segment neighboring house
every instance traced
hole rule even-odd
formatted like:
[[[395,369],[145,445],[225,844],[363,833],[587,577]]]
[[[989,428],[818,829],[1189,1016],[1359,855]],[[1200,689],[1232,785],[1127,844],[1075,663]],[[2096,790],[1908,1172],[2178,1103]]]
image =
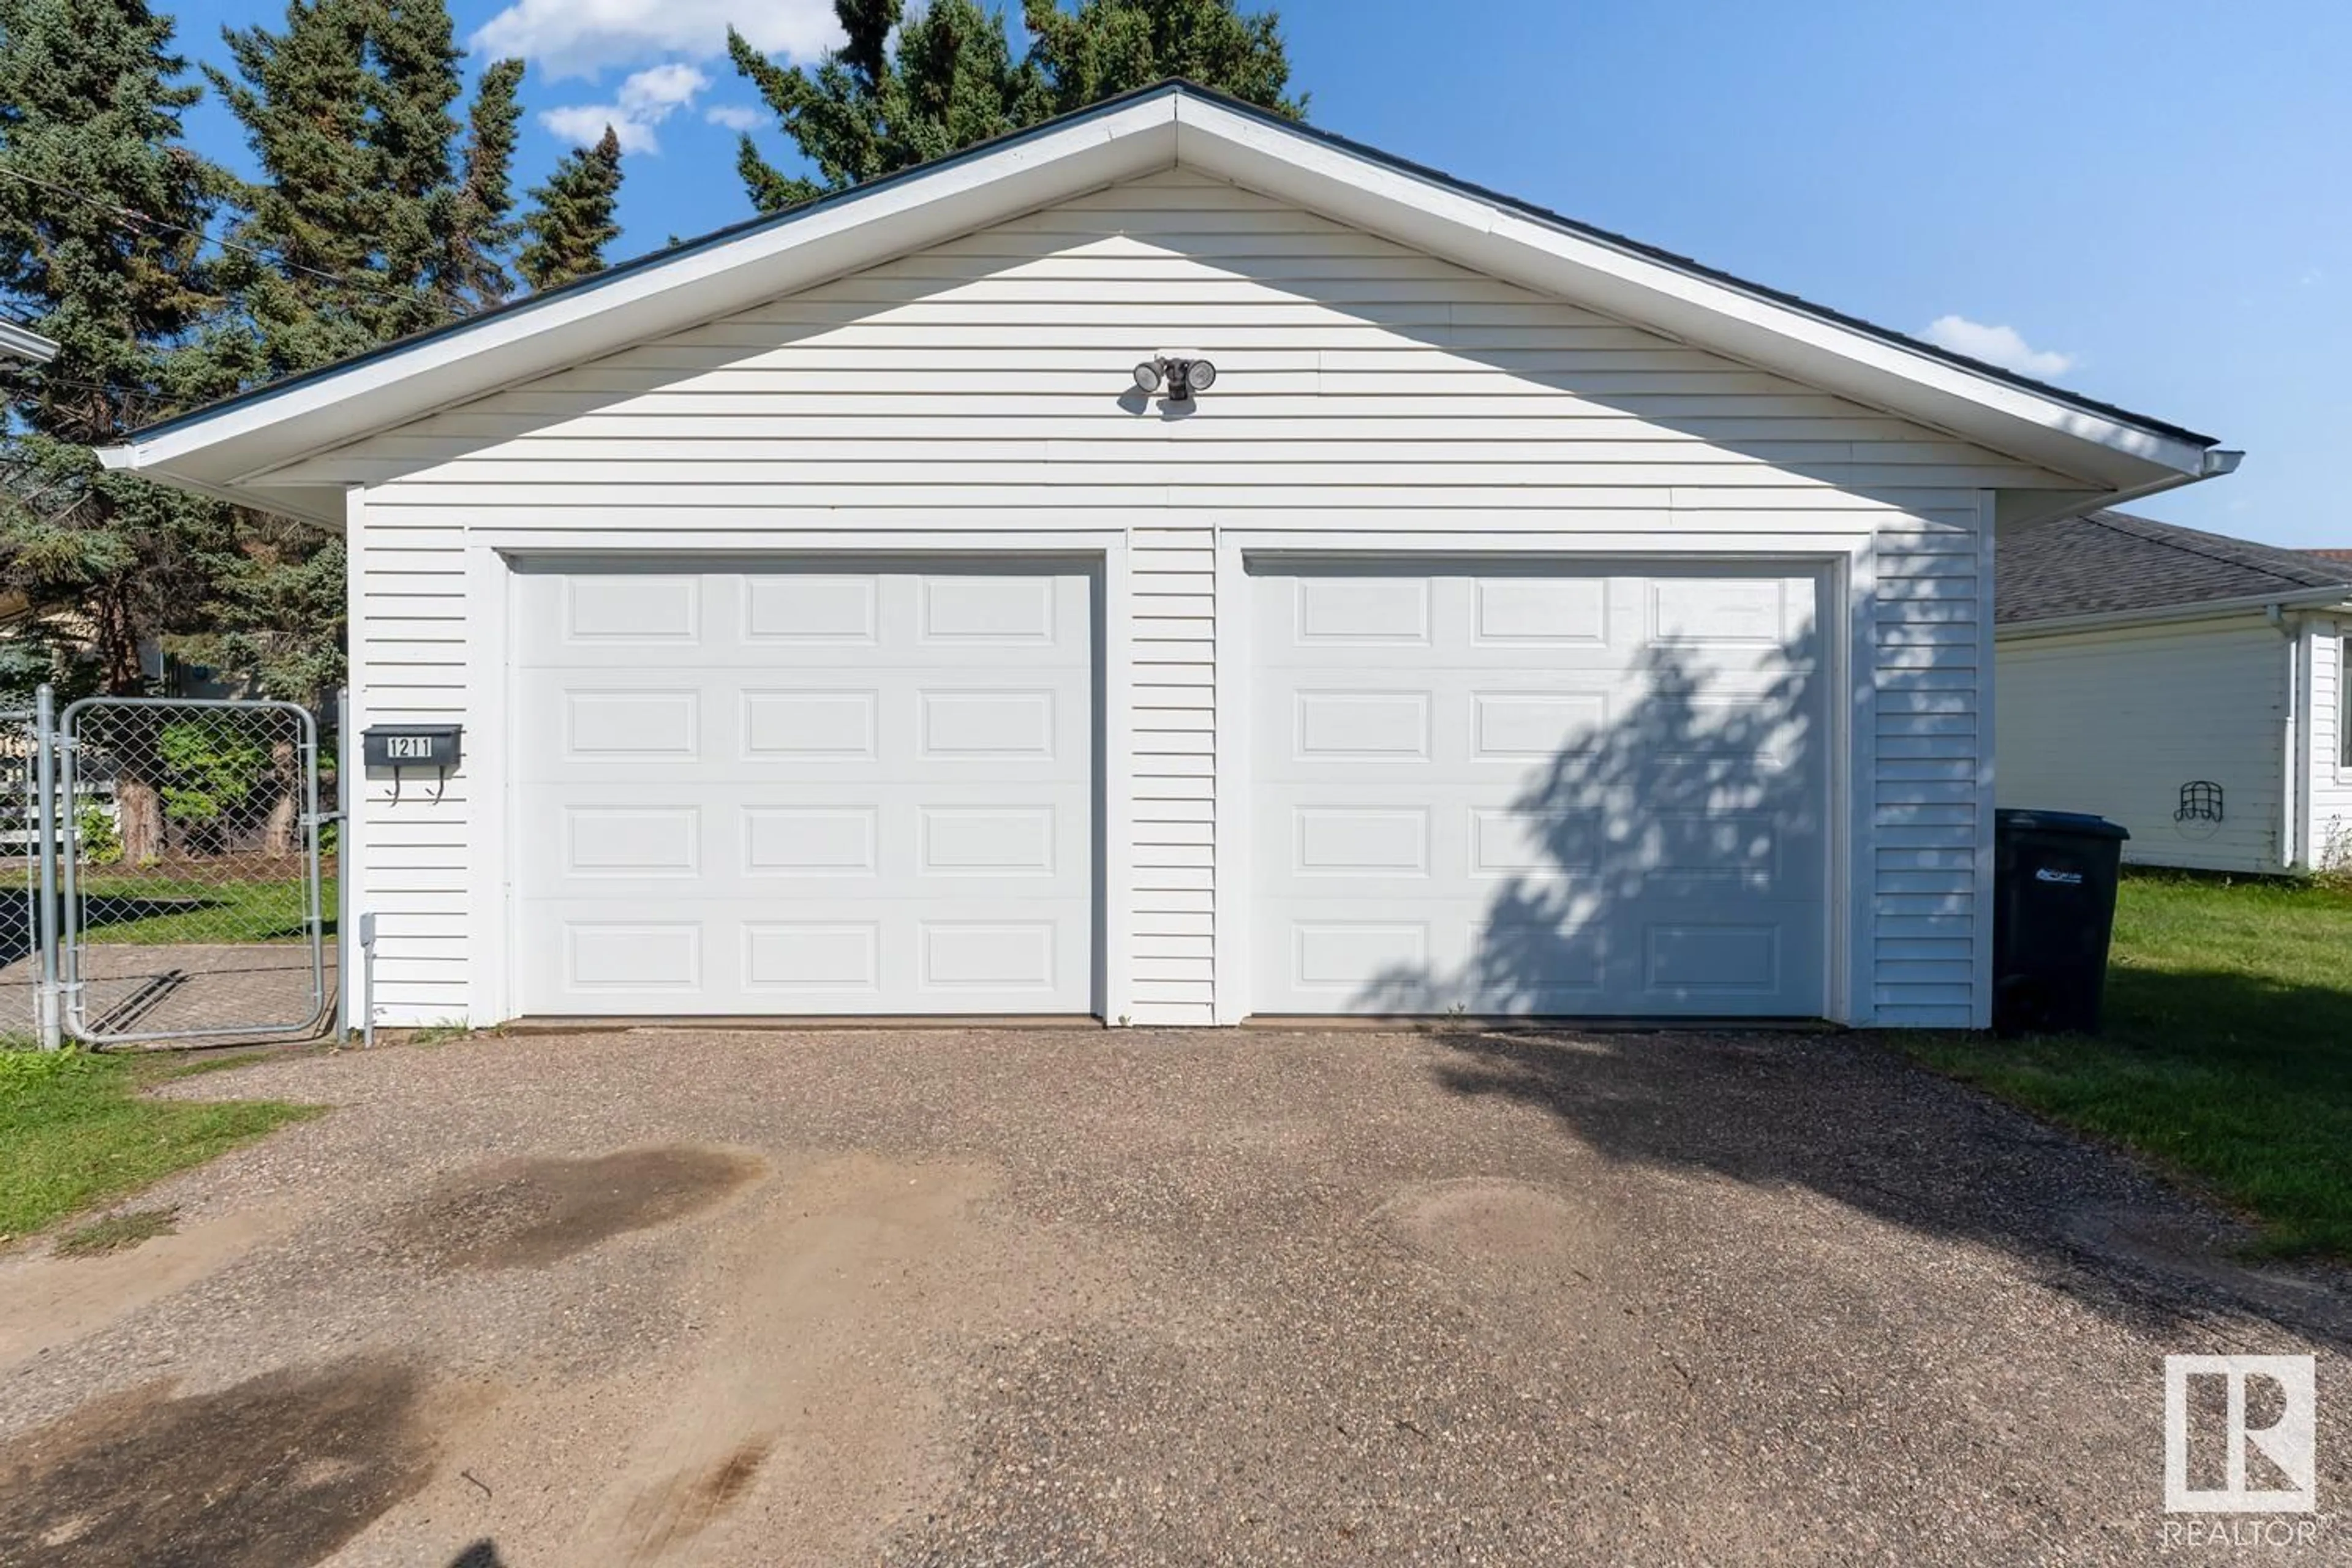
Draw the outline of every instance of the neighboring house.
[[[2352,857],[2352,682],[2346,681],[2347,637],[2352,637],[2352,563],[2104,511],[2003,538],[1998,550],[1998,793],[2000,805],[2095,812],[2129,828],[2126,858],[2150,864],[2263,873],[2309,868]]]
[[[348,528],[356,724],[463,723],[463,766],[446,783],[371,773],[341,839],[354,909],[379,915],[378,1001],[388,1022],[549,1016],[1070,1014],[1164,1026],[1339,1012],[1800,1016],[1893,1025],[1981,1026],[1990,1009],[1991,536],[2230,469],[2211,438],[2053,390],[1180,85],[1163,85],[142,431],[109,465]],[[1142,363],[1210,360],[1215,384],[1177,401]]]

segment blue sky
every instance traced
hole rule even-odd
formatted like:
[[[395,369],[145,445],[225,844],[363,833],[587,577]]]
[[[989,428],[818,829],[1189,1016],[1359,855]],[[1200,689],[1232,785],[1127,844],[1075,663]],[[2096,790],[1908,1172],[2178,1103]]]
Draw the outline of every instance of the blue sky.
[[[1422,0],[1293,0],[1278,8],[1314,122],[1397,154],[1887,325],[1997,356],[2084,393],[2214,434],[2250,453],[2239,475],[2146,502],[2139,510],[2173,521],[2284,544],[2352,546],[2352,514],[2327,464],[2352,422],[2352,386],[2336,372],[2352,355],[2352,7],[2324,0],[2265,0],[2225,10],[2167,0],[1973,0],[1965,6],[1813,0],[1799,5],[1499,0],[1437,6]],[[535,184],[567,143],[617,118],[631,143],[617,258],[748,216],[728,125],[759,105],[722,53],[729,17],[776,53],[807,56],[831,34],[828,0],[455,0],[460,33],[530,60],[520,174]],[[277,21],[278,5],[192,0],[176,13],[191,56],[218,60],[220,26]],[[236,126],[209,103],[191,115],[190,132],[208,153],[237,158]],[[772,158],[788,160],[786,143],[761,130]]]

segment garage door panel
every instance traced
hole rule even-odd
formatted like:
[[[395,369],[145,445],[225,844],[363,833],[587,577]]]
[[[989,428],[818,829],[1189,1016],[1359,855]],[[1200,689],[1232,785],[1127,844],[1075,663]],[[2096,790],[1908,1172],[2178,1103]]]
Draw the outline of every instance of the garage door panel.
[[[521,575],[527,661],[517,672],[519,840],[526,1006],[538,1011],[653,1013],[1086,1011],[1091,1001],[1094,921],[1092,583],[1082,571],[988,570],[970,563],[869,573],[744,563],[708,573],[533,570]],[[666,650],[691,620],[698,640],[671,662],[618,663],[604,640],[638,626],[636,649]]]
[[[1508,671],[1522,668],[1533,652],[1552,670],[1615,672],[1627,668],[1629,652],[1641,651],[1638,667],[1724,674],[1809,666],[1819,657],[1817,585],[1802,574],[1759,576],[1747,567],[1691,568],[1649,575],[1598,575],[1552,562],[1420,576],[1358,564],[1287,568],[1280,598],[1258,597],[1256,662],[1269,669],[1328,668],[1349,648],[1427,649],[1441,665]]]
[[[877,574],[841,574],[814,571],[791,574],[746,574],[736,582],[733,605],[740,637],[747,645],[792,649],[803,658],[814,658],[822,648],[856,659],[858,651],[877,648],[881,641],[883,578]]]
[[[658,795],[625,783],[574,786],[562,802],[518,825],[533,891],[562,897],[620,896],[636,885],[690,880],[703,895],[816,900],[887,886],[904,899],[952,894],[976,879],[1009,880],[1015,892],[1089,867],[1092,852],[1091,814],[1083,790],[921,783],[824,788],[795,786],[786,798],[745,799],[741,784],[665,785]]]
[[[1822,845],[1816,823],[1757,810],[1743,799],[1723,811],[1663,814],[1637,801],[1621,809],[1585,805],[1533,810],[1469,805],[1427,807],[1399,802],[1291,805],[1286,826],[1271,823],[1284,797],[1268,793],[1260,795],[1284,859],[1256,868],[1261,889],[1279,893],[1345,889],[1381,895],[1444,883],[1580,883],[1669,895],[1685,888],[1709,897],[1732,889],[1746,894],[1817,899],[1822,888]]]
[[[1012,910],[996,900],[944,900],[912,908],[903,901],[849,898],[795,912],[756,900],[641,900],[622,918],[604,900],[540,900],[525,935],[523,959],[584,1010],[625,1014],[662,1013],[1065,1011],[1068,988],[1086,984],[1091,963],[1091,905],[1082,900],[1049,900]]]
[[[1286,931],[1280,986],[1293,1000],[1291,1006],[1263,1010],[1304,1012],[1442,1013],[1455,1009],[1518,1014],[1592,1011],[1610,993],[1611,931],[1587,916],[1571,914],[1569,902],[1531,894],[1519,900],[1426,899],[1406,919],[1367,915],[1362,901],[1303,901]]]
[[[1538,566],[1428,572],[1365,564],[1259,574],[1253,613],[1261,650],[1252,690],[1255,1007],[1266,1012],[1402,1011],[1812,1014],[1821,1010],[1826,923],[1825,757],[1821,684],[1811,668],[1821,583],[1809,572],[1583,570],[1548,562]],[[1380,615],[1398,618],[1397,635],[1380,636]]]
[[[1423,763],[1425,779],[1535,777],[1534,766],[1579,758],[1605,758],[1611,766],[1594,776],[1634,784],[1683,763],[1751,763],[1758,773],[1777,773],[1821,743],[1814,679],[1797,671],[1768,683],[1750,679],[1712,678],[1695,689],[1660,689],[1636,678],[1559,672],[1439,672],[1448,689],[1402,679],[1404,672],[1314,670],[1266,671],[1282,689],[1258,698],[1254,726],[1256,773],[1262,780],[1341,779],[1367,773],[1367,766],[1402,759]]]
[[[517,651],[518,668],[700,668],[706,651],[783,654],[796,668],[938,669],[943,649],[985,647],[990,668],[1055,669],[1089,653],[1093,638],[1091,587],[1087,578],[1054,571],[944,563],[933,570],[816,570],[779,573],[755,562],[733,569],[648,574],[625,566],[579,564],[556,572],[526,570],[519,594],[524,623]]]
[[[730,776],[772,778],[805,766],[811,778],[851,776],[860,763],[885,778],[917,765],[989,777],[1062,777],[1092,755],[1092,693],[1048,672],[866,672],[856,680],[837,672],[600,671],[585,674],[549,669],[521,672],[516,697],[520,721],[519,777],[534,782],[643,776],[687,763]]]
[[[1720,907],[1696,903],[1685,915],[1630,921],[1612,915],[1609,899],[1557,900],[1543,891],[1522,889],[1505,903],[1436,900],[1419,905],[1417,920],[1368,917],[1361,902],[1308,904],[1292,912],[1273,986],[1289,1001],[1263,1012],[1546,1014],[1785,1014],[1788,991],[1805,978],[1790,973],[1790,921],[1801,910],[1730,921],[1716,918]],[[1581,913],[1553,914],[1572,901]]]

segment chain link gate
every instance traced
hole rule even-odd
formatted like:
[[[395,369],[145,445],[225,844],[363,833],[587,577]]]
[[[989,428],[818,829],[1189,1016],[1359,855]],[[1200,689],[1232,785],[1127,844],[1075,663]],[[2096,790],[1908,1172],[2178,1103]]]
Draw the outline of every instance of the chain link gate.
[[[46,962],[39,913],[41,806],[48,804],[56,825],[54,955],[60,1032],[87,1044],[104,1046],[311,1037],[333,1010],[322,888],[318,728],[306,709],[278,701],[96,698],[72,703],[56,724],[52,787],[43,791],[37,763],[45,725],[37,712],[30,732],[27,936],[19,943],[0,925],[0,938]]]

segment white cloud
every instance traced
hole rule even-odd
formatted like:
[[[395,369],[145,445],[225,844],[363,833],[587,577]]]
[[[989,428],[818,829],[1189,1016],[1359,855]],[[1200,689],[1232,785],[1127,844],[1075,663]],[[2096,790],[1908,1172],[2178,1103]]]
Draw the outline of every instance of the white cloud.
[[[1921,336],[1933,344],[2024,374],[2043,378],[2060,376],[2076,363],[2074,354],[2033,348],[2012,326],[1983,324],[1952,313],[1934,320]]]
[[[541,112],[541,123],[556,136],[585,147],[600,140],[607,125],[614,130],[625,153],[656,153],[660,150],[656,127],[709,87],[711,79],[697,67],[674,60],[634,73],[622,82],[612,103],[562,106]]]
[[[528,59],[553,79],[593,78],[599,70],[662,53],[709,59],[723,54],[730,22],[760,51],[809,61],[845,41],[829,0],[515,0],[471,36],[471,48],[487,57],[515,56]]]
[[[710,84],[710,78],[695,67],[681,61],[673,61],[635,72],[623,81],[617,100],[624,108],[649,109],[666,114],[671,108],[688,102]]]
[[[736,132],[749,132],[770,122],[770,116],[760,108],[742,104],[719,104],[707,110],[704,118],[709,122]]]

